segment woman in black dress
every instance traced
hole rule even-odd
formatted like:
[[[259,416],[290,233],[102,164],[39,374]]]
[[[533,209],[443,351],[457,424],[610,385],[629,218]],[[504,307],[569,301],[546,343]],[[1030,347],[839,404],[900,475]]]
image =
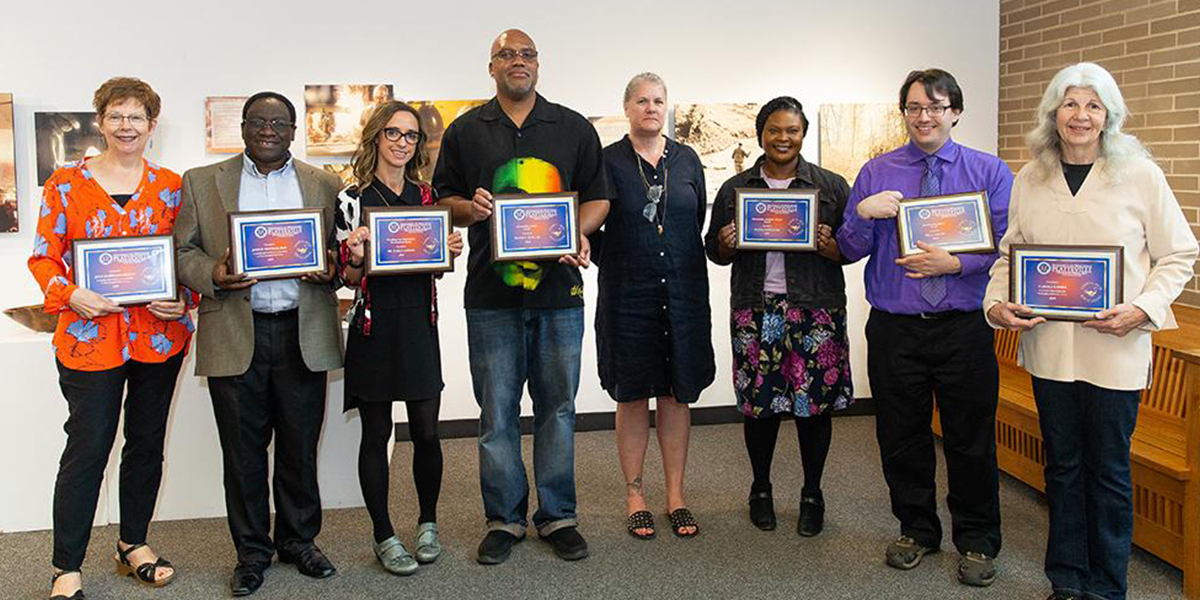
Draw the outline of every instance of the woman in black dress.
[[[345,284],[357,288],[345,359],[345,410],[359,409],[362,427],[358,466],[363,496],[373,524],[375,554],[387,571],[400,575],[413,574],[420,563],[434,562],[440,553],[436,522],[436,508],[442,477],[442,456],[437,429],[442,381],[437,323],[435,276],[423,274],[365,277],[363,271],[364,245],[369,233],[360,218],[363,207],[413,206],[432,205],[435,201],[431,186],[418,180],[419,169],[426,163],[425,136],[420,128],[418,112],[402,102],[387,102],[376,108],[368,120],[352,163],[356,183],[340,192],[336,219],[341,275]],[[395,533],[388,512],[389,475],[387,449],[394,428],[392,401],[405,401],[413,448],[413,472],[419,504],[415,557],[408,552]],[[456,258],[462,251],[461,233],[450,234],[450,250]]]
[[[683,485],[690,427],[689,406],[713,380],[715,371],[706,264],[701,235],[706,206],[703,170],[696,152],[661,135],[667,112],[665,83],[655,74],[645,73],[635,76],[625,89],[624,105],[631,133],[602,151],[612,186],[611,209],[605,224],[599,259],[599,288],[596,318],[599,371],[602,386],[617,403],[616,434],[619,457],[626,487],[627,527],[631,535],[646,540],[654,535],[653,519],[643,496],[643,464],[649,436],[649,397],[656,397],[656,430],[663,461],[668,516],[676,536],[691,537],[700,531],[685,503]]]

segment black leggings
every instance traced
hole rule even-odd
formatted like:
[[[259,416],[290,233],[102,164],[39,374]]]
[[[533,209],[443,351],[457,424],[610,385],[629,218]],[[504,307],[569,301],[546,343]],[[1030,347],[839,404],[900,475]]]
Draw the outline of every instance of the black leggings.
[[[376,544],[396,535],[388,511],[389,472],[387,445],[395,429],[391,402],[361,402],[359,407],[362,424],[362,433],[358,461],[360,483],[366,506],[372,522]],[[438,432],[438,419],[441,399],[436,397],[428,400],[406,402],[409,432],[413,445],[413,476],[417,492],[419,507],[418,523],[436,522],[436,508],[441,485],[443,461]]]
[[[821,497],[821,478],[831,443],[832,429],[832,416],[828,412],[813,416],[794,418],[796,425],[804,477],[802,495]],[[744,437],[752,468],[754,479],[751,489],[751,493],[771,491],[770,472],[779,428],[782,416],[756,418],[744,417]]]

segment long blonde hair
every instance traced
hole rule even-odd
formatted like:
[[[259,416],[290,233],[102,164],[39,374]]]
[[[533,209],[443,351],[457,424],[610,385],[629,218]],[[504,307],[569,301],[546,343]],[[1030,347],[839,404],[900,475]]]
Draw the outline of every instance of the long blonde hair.
[[[1107,112],[1105,123],[1100,138],[1100,156],[1105,159],[1105,170],[1111,177],[1118,177],[1125,166],[1133,159],[1149,157],[1150,153],[1135,136],[1122,132],[1121,128],[1130,114],[1117,84],[1110,73],[1097,64],[1084,62],[1065,67],[1052,78],[1037,109],[1035,128],[1028,133],[1026,138],[1039,178],[1046,179],[1056,172],[1062,159],[1062,142],[1057,130],[1057,111],[1069,88],[1087,88],[1096,93]]]
[[[377,107],[371,114],[363,129],[360,141],[352,160],[353,175],[359,189],[364,189],[374,181],[378,162],[379,136],[394,114],[403,111],[412,114],[417,121],[419,130],[419,137],[413,156],[405,166],[404,176],[415,183],[420,181],[420,171],[428,162],[426,143],[427,138],[418,111],[406,103],[398,101],[389,101]]]

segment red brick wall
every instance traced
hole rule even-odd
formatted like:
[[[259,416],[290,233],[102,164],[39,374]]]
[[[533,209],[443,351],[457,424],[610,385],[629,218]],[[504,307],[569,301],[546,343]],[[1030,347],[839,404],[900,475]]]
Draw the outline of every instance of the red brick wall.
[[[1132,115],[1124,128],[1146,144],[1165,173],[1195,234],[1200,238],[1200,0],[1002,0],[1000,19],[999,155],[1016,171],[1030,159],[1023,137],[1033,126],[1035,108],[1051,77],[1062,67],[1081,61],[1097,62],[1111,72],[1120,86]],[[1183,303],[1200,307],[1200,261],[1192,280],[1179,300]]]

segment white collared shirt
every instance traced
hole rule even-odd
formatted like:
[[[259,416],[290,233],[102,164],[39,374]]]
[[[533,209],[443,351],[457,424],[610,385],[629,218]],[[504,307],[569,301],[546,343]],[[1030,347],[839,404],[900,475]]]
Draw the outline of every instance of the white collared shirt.
[[[238,203],[240,211],[252,211],[295,209],[303,208],[303,199],[293,158],[289,156],[283,167],[264,175],[259,170],[247,154],[243,153],[243,169],[241,174]],[[266,281],[260,281],[251,288],[251,309],[256,312],[275,313],[298,308],[299,282],[296,278]]]

